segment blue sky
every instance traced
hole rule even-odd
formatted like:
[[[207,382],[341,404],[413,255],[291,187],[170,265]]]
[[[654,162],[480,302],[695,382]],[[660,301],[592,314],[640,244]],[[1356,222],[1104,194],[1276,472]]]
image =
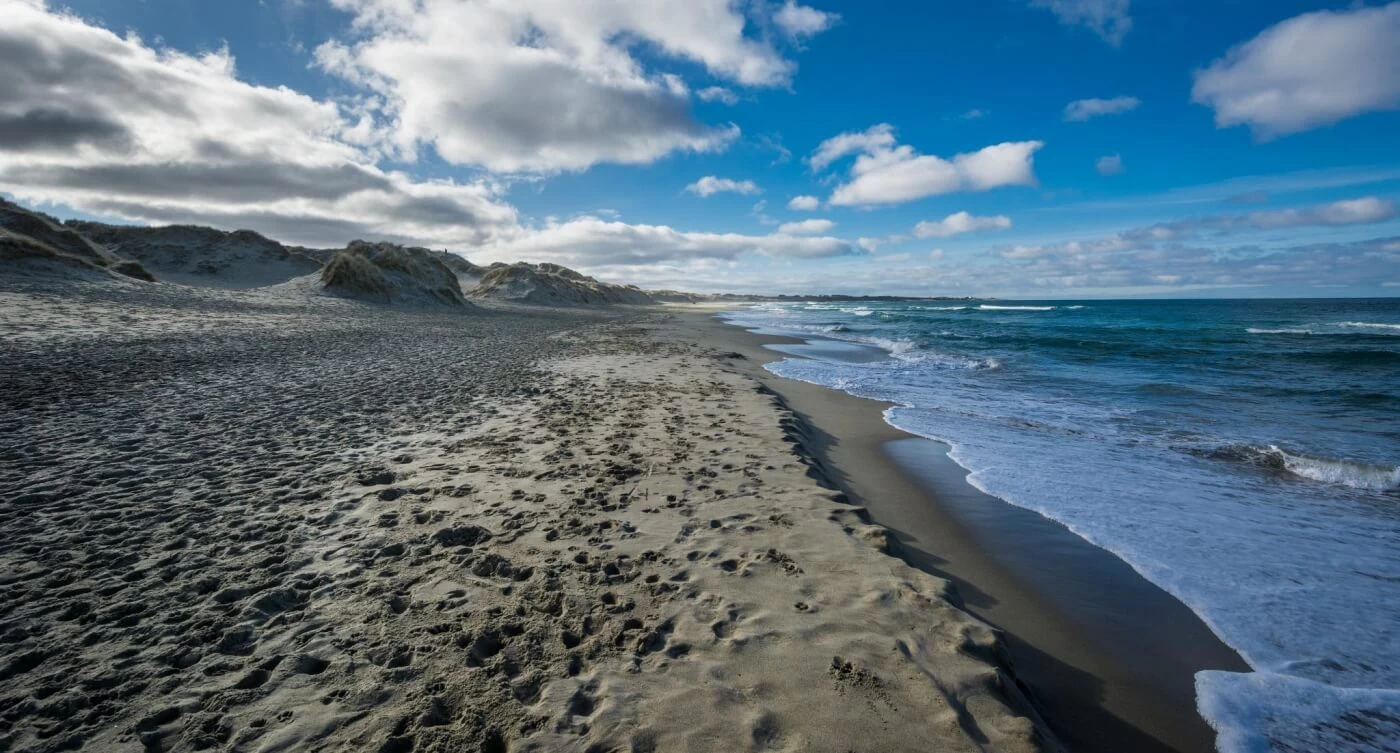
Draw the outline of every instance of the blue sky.
[[[1136,295],[1394,295],[1400,293],[1400,3],[989,0],[985,2],[892,2],[669,0],[232,0],[216,3],[179,0],[0,0],[21,22],[0,33],[0,55],[31,62],[81,49],[111,69],[54,62],[68,80],[32,73],[28,85],[1,92],[0,129],[0,191],[65,216],[248,227],[289,242],[336,246],[355,237],[381,237],[451,249],[475,260],[559,261],[608,279],[691,289],[1062,297]],[[56,117],[42,139],[24,129]],[[798,196],[813,197],[813,209],[789,208]]]

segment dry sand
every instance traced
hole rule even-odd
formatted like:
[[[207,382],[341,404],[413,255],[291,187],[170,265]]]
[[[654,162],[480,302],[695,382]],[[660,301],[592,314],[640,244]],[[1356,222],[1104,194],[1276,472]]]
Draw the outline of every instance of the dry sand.
[[[1005,675],[999,635],[949,603],[946,583],[883,553],[888,537],[829,486],[798,443],[808,427],[731,358],[666,334],[665,314],[593,315],[404,311],[333,299],[300,301],[253,293],[6,285],[0,281],[0,594],[0,750],[671,751],[1057,751]]]

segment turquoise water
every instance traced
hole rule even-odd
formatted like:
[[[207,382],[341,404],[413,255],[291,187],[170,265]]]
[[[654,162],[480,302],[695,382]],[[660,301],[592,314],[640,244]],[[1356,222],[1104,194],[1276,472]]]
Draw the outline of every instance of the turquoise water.
[[[886,419],[903,430],[949,443],[973,483],[989,493],[1057,520],[1088,540],[1109,550],[1186,603],[1257,671],[1246,674],[1203,672],[1196,677],[1200,710],[1219,731],[1222,751],[1400,751],[1400,298],[1377,300],[783,303],[757,305],[728,315],[733,322],[750,328],[879,346],[889,355],[874,360],[790,358],[768,366],[774,373],[896,403]]]

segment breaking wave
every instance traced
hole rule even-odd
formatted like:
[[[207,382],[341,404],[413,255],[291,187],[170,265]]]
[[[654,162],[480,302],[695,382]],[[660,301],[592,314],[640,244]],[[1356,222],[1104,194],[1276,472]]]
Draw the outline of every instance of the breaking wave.
[[[1400,324],[1361,322],[1349,321],[1347,322],[1342,322],[1339,326],[1348,328],[1368,330],[1374,333],[1400,335]]]
[[[1286,451],[1275,445],[1260,446],[1241,444],[1227,446],[1199,454],[1212,458],[1250,464],[1275,472],[1286,472],[1294,476],[1322,483],[1339,485],[1361,490],[1383,492],[1400,490],[1400,466],[1372,465],[1343,460],[1318,457]]]

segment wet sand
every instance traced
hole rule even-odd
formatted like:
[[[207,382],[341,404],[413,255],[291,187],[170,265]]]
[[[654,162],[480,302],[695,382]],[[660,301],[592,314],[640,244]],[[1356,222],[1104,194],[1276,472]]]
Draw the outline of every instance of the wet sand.
[[[679,313],[695,340],[744,354],[754,377],[776,391],[815,430],[808,447],[840,487],[871,512],[874,521],[894,531],[899,556],[914,567],[954,582],[964,608],[1005,632],[1016,676],[1058,735],[1075,752],[1207,753],[1214,750],[1214,734],[1195,709],[1194,674],[1201,669],[1249,670],[1241,658],[1214,635],[1194,613],[1111,554],[1080,539],[1062,525],[982,493],[965,482],[966,472],[947,456],[947,446],[897,430],[882,420],[883,404],[770,374],[760,367],[787,354],[859,360],[875,357],[858,346],[751,333],[723,323],[711,311]]]

